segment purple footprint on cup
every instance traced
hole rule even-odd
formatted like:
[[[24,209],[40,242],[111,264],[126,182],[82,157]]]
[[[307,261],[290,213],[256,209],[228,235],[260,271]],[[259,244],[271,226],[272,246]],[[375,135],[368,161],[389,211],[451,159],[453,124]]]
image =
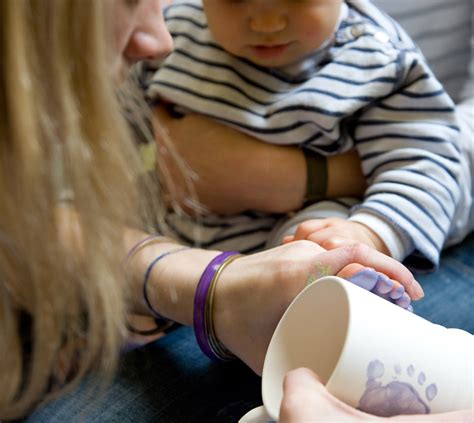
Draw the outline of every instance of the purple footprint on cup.
[[[366,268],[351,277],[349,281],[360,287],[373,293],[378,296],[383,298],[408,310],[413,311],[410,298],[401,285],[396,288],[398,289],[393,289],[394,282],[382,273],[378,272],[371,268]]]
[[[423,414],[428,414],[432,411],[426,402],[431,401],[437,396],[437,388],[436,384],[431,384],[424,388],[426,377],[422,371],[416,375],[414,366],[409,365],[404,375],[401,366],[395,366],[394,371],[393,380],[384,386],[380,380],[385,372],[385,367],[380,360],[374,360],[369,363],[367,370],[367,377],[366,390],[360,399],[358,409],[379,416],[388,417],[398,415]],[[411,383],[405,382],[398,380],[401,377],[415,380]]]

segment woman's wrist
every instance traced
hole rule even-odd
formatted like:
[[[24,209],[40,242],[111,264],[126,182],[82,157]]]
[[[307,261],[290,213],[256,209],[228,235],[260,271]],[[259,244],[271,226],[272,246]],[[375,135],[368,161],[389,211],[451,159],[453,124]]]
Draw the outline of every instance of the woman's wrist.
[[[311,252],[317,244],[307,242],[308,249],[301,249],[301,243],[279,247],[259,253],[243,256],[229,264],[224,270],[216,287],[213,317],[215,333],[220,343],[242,360],[253,370],[257,373],[261,374],[265,352],[274,330],[283,313],[296,295],[304,286],[313,264],[308,258],[314,257]]]
[[[187,325],[192,325],[193,319],[193,306],[194,294],[200,277],[207,265],[220,252],[214,251],[208,251],[195,248],[188,248],[180,246],[173,242],[161,242],[148,245],[137,252],[129,263],[129,270],[134,308],[133,312],[149,315],[153,315],[148,304],[162,315],[174,321]],[[149,271],[146,288],[148,302],[144,301],[144,282],[147,271]],[[150,264],[156,263],[150,270]]]
[[[327,198],[346,197],[362,197],[366,188],[366,179],[362,172],[360,157],[356,151],[352,151],[350,152],[327,157]]]
[[[314,200],[315,188],[320,198],[353,197],[362,197],[366,188],[366,179],[362,172],[361,163],[358,153],[354,151],[327,157],[321,160],[313,160],[318,155],[305,154],[302,149],[292,146],[274,146],[272,151],[264,144],[265,152],[262,146],[261,157],[255,154],[254,158],[258,163],[271,162],[272,164],[267,171],[266,175],[261,176],[263,181],[271,181],[273,188],[262,183],[260,197],[255,205],[257,210],[283,213],[298,210],[302,207],[310,194],[312,200]],[[322,179],[317,181],[308,181],[311,176]],[[323,169],[317,169],[318,164]]]
[[[306,148],[302,148],[305,158],[307,174],[306,184],[305,207],[319,201],[324,200],[327,196],[328,179],[327,162],[327,157],[315,152],[311,149]]]

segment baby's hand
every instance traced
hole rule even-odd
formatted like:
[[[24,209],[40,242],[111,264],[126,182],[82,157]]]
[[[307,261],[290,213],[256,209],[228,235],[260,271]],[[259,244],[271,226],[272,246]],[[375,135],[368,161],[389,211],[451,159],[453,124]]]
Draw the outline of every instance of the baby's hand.
[[[283,240],[283,243],[299,240],[307,240],[312,241],[329,250],[337,248],[345,245],[357,243],[362,243],[383,253],[389,255],[388,249],[380,237],[368,227],[362,224],[339,218],[328,218],[324,219],[314,219],[308,220],[300,224],[297,229],[295,235],[286,236]]]
[[[410,311],[414,311],[411,303],[412,299],[406,291],[404,286],[398,281],[391,279],[383,273],[379,272],[372,268],[365,267],[357,263],[353,263],[342,269],[337,275],[338,276],[348,280],[358,286],[369,291],[382,298]],[[416,300],[420,298],[415,298]]]

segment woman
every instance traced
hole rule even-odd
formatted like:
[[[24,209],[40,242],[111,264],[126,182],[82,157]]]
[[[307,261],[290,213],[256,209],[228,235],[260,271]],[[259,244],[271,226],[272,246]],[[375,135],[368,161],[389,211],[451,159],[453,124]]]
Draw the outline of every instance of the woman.
[[[153,308],[174,320],[188,325],[192,320],[194,294],[199,276],[218,252],[194,249],[162,255],[181,248],[162,239],[145,247],[146,234],[138,229],[148,222],[138,217],[136,180],[142,172],[136,152],[131,147],[110,80],[110,67],[119,76],[132,61],[163,55],[169,48],[169,39],[162,22],[160,1],[32,0],[6,0],[0,3],[0,84],[0,150],[0,192],[4,203],[0,212],[2,291],[0,329],[3,336],[0,370],[0,418],[19,418],[41,402],[72,388],[92,369],[99,373],[93,384],[112,373],[125,332],[125,314],[130,311],[152,314],[142,297],[147,268],[160,256],[162,260],[148,278],[148,297]],[[105,393],[102,404],[86,400],[77,393],[29,417],[31,421],[62,421],[77,418],[105,421],[118,420],[213,421],[219,409],[233,420],[248,408],[245,399],[257,398],[258,377],[237,363],[226,366],[213,366],[196,348],[191,330],[182,327],[146,349],[129,354],[117,380]],[[231,263],[222,275],[215,294],[216,307],[213,319],[218,340],[255,370],[260,372],[266,344],[284,308],[315,272],[315,261],[330,273],[349,274],[355,268],[345,266],[355,261],[375,268],[402,282],[414,299],[420,296],[412,277],[403,266],[359,246],[326,252],[313,244],[299,242],[256,255],[243,257]],[[127,260],[130,280],[124,277],[123,258],[136,245],[144,247]]]
[[[151,226],[146,207],[141,207],[140,189],[149,187],[117,100],[115,83],[123,80],[128,67],[138,60],[162,57],[172,46],[161,15],[161,2],[157,0],[5,0],[0,3],[0,162],[0,194],[2,201],[0,216],[0,265],[1,273],[0,332],[3,338],[0,365],[0,416],[1,420],[21,417],[38,405],[73,388],[91,371],[106,382],[116,368],[126,332],[126,315],[131,312],[154,316],[164,316],[185,325],[195,324],[208,308],[196,301],[198,282],[206,279],[206,270],[213,272],[214,304],[208,317],[214,332],[201,334],[200,341],[212,346],[214,354],[233,353],[257,373],[261,371],[264,353],[275,326],[290,301],[305,285],[308,279],[320,276],[322,271],[347,277],[365,266],[374,267],[394,279],[393,290],[401,283],[413,299],[421,298],[422,291],[410,272],[395,261],[358,245],[327,252],[313,243],[301,242],[229,261],[217,284],[217,259],[223,260],[221,252],[182,248],[164,237],[150,237],[143,229]],[[172,362],[156,358],[159,369],[171,372],[167,378],[160,372],[159,382],[165,389],[174,384]],[[178,347],[191,338],[189,333],[178,341]],[[77,395],[72,403],[85,410]],[[172,333],[166,341],[173,343]],[[93,407],[89,411],[103,414]]]

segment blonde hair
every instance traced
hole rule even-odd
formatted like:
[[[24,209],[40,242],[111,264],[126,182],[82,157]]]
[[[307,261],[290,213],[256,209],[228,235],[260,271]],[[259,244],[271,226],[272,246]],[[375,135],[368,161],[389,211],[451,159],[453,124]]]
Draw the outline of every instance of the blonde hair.
[[[119,106],[110,71],[106,19],[110,2],[93,0],[0,0],[0,220],[0,378],[0,419],[18,418],[28,412],[41,399],[50,399],[53,394],[47,393],[53,385],[58,393],[92,369],[109,376],[116,366],[123,335],[127,300],[121,265],[123,227],[143,225],[142,219],[133,205],[138,203],[136,183],[140,172],[140,162]],[[58,218],[58,200],[66,187],[72,194],[73,207],[63,206]],[[79,233],[71,224],[77,216]]]

